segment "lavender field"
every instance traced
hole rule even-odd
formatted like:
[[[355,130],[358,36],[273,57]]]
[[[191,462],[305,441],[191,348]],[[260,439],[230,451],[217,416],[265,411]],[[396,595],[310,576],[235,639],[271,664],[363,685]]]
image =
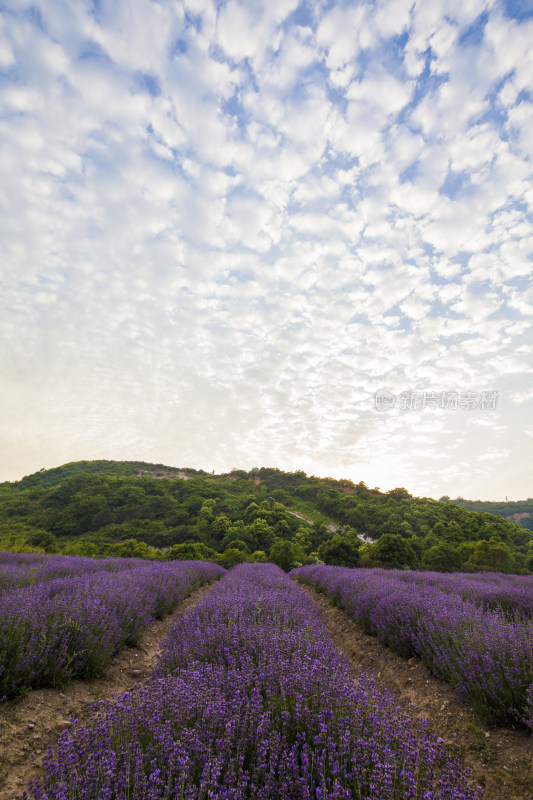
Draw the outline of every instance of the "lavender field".
[[[31,784],[24,796],[28,800],[65,800],[103,798],[138,800],[217,798],[224,800],[251,798],[290,800],[317,798],[369,800],[473,800],[481,794],[469,788],[460,767],[422,722],[414,722],[397,707],[393,697],[366,678],[355,684],[348,663],[332,644],[315,603],[288,576],[272,565],[242,565],[232,570],[216,584],[205,599],[181,618],[164,641],[160,661],[150,682],[101,705],[91,726],[78,725],[63,733],[56,749],[45,758],[44,778]]]
[[[522,617],[533,618],[533,575],[520,576],[512,574],[490,573],[462,573],[422,572],[407,570],[373,570],[377,574],[384,574],[406,583],[421,586],[433,586],[441,591],[454,595],[458,595],[486,610],[494,610],[504,613],[511,619]]]
[[[147,626],[170,612],[199,584],[217,580],[202,600],[172,623],[153,673],[146,682],[100,703],[84,722],[72,721],[45,755],[41,777],[30,782],[20,800],[146,800],[218,798],[222,800],[332,798],[336,800],[478,800],[482,794],[444,743],[423,720],[403,712],[396,699],[367,673],[355,681],[350,663],[332,642],[317,602],[298,585],[303,582],[326,594],[368,632],[403,656],[420,658],[437,677],[448,682],[486,721],[532,729],[533,649],[532,579],[518,576],[350,569],[320,565],[295,569],[288,576],[272,564],[244,564],[227,571],[209,562],[181,561],[154,563],[133,559],[94,559],[1,553],[0,558],[0,698],[14,698],[31,688],[64,686],[72,677],[90,678],[103,674],[113,655],[126,645],[136,645]]]
[[[0,698],[13,697],[27,689],[43,686],[60,686],[73,677],[93,677],[102,673],[112,656],[124,646],[136,644],[143,630],[155,619],[161,618],[181,602],[197,584],[222,576],[224,569],[205,562],[173,562],[165,564],[129,559],[91,559],[0,553]]]
[[[482,718],[495,723],[533,726],[533,622],[532,617],[533,583],[531,577],[470,575],[356,569],[322,566],[306,566],[291,572],[292,577],[325,593],[368,632],[403,656],[420,658],[434,675],[454,686],[459,698],[470,702]]]
[[[6,552],[0,552],[0,598],[10,590],[47,582],[60,578],[86,575],[109,572],[114,573],[125,572],[147,564],[143,559],[108,558],[101,559],[34,553],[26,553],[22,554]]]

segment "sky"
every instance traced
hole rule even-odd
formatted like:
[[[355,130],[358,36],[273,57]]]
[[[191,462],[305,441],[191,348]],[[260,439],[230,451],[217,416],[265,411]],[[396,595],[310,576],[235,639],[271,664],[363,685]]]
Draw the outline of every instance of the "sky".
[[[34,471],[81,459],[139,460],[218,472],[267,466],[359,481],[388,490],[402,485],[417,496],[512,500],[533,497],[533,0],[392,0],[337,2],[285,0],[0,0],[0,480],[15,480]]]

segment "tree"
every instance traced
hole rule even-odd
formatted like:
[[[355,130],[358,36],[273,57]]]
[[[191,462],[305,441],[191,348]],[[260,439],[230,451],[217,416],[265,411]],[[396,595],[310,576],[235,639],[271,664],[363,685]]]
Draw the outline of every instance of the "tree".
[[[213,560],[216,555],[214,551],[203,543],[195,542],[188,542],[174,545],[166,554],[166,559],[171,560]]]
[[[416,559],[415,553],[409,541],[405,539],[400,534],[384,534],[378,540],[373,550],[373,557],[385,566],[393,568],[401,568],[414,566]]]
[[[360,559],[359,548],[348,538],[339,534],[335,534],[332,539],[321,544],[318,550],[318,555],[321,561],[328,565],[332,565],[350,567],[357,567]]]
[[[469,561],[475,549],[475,542],[464,542],[457,546],[461,557],[461,562],[464,566]]]
[[[304,556],[302,549],[295,542],[279,539],[274,542],[270,552],[269,560],[287,572],[297,565],[302,563]]]
[[[213,535],[217,541],[221,541],[226,534],[229,528],[231,523],[227,516],[223,514],[219,514],[212,523],[211,528]]]
[[[207,540],[211,531],[211,526],[214,520],[214,512],[215,500],[212,499],[204,501],[198,515],[197,529],[203,542]]]
[[[515,552],[513,558],[513,572],[520,572],[526,569],[526,554],[519,552]]]
[[[328,538],[329,532],[325,523],[321,522],[314,522],[309,533],[310,540],[313,547],[318,547],[322,542]]]
[[[256,519],[259,514],[260,516],[260,511],[259,507],[254,499],[247,507],[245,511],[245,520],[250,522]]]
[[[264,518],[256,518],[251,524],[247,526],[247,530],[252,538],[254,545],[253,544],[254,549],[264,549],[266,552],[272,546],[276,538],[275,531]]]
[[[74,555],[95,558],[98,556],[98,547],[95,543],[88,540],[82,540],[68,547],[65,552],[66,555]]]
[[[369,568],[375,566],[374,557],[374,553],[375,545],[368,543],[363,543],[359,549],[360,562],[361,566]]]
[[[411,526],[408,522],[404,520],[404,521],[399,524],[397,528],[398,533],[404,537],[404,538],[408,539],[412,537],[414,532]]]
[[[26,542],[33,547],[41,548],[45,553],[56,553],[58,550],[58,543],[56,537],[50,532],[42,530],[37,530],[33,532],[26,538]]]
[[[225,548],[225,552],[226,551],[233,548],[238,550],[246,554],[249,554],[249,548],[246,542],[240,539],[232,539]]]
[[[290,495],[285,490],[281,489],[276,489],[272,491],[270,496],[276,501],[285,505],[290,503]]]
[[[243,563],[249,560],[249,553],[245,552],[236,548],[231,547],[223,553],[217,556],[216,560],[218,564],[226,569],[229,569],[238,564]]]
[[[278,520],[275,524],[274,528],[276,535],[282,538],[287,538],[285,539],[291,538],[291,530],[289,524],[287,520],[281,519],[283,520]]]
[[[257,550],[257,545],[256,538],[250,530],[250,526],[244,526],[242,522],[239,522],[229,527],[222,541],[221,549],[226,550],[231,547],[233,542],[238,541],[245,543],[249,551]]]
[[[458,548],[446,542],[440,542],[427,550],[423,555],[422,563],[424,567],[434,570],[447,571],[452,571],[460,569],[462,564],[461,554]]]
[[[396,500],[412,499],[412,496],[405,488],[401,487],[400,488],[396,488],[385,493],[390,497]]]
[[[304,553],[310,551],[311,545],[310,528],[298,527],[293,537],[293,541],[303,549]]]
[[[510,549],[505,543],[492,540],[490,541],[482,540],[478,541],[467,565],[469,567],[475,569],[489,569],[501,571],[507,571],[511,569],[513,565],[513,557]]]
[[[111,545],[106,554],[111,557],[132,558],[135,556],[135,551],[139,543],[133,538],[131,538],[119,543]]]
[[[440,541],[446,540],[446,528],[443,523],[444,522],[439,521],[433,526],[432,531],[433,535]]]

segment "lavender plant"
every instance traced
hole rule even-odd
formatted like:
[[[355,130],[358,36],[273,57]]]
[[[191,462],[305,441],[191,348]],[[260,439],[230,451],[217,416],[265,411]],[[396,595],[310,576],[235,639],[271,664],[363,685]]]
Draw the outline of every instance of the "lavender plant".
[[[60,686],[73,677],[93,677],[101,674],[111,657],[124,646],[136,644],[142,631],[155,618],[160,618],[171,610],[199,583],[222,575],[225,571],[216,565],[203,562],[174,562],[163,564],[140,561],[131,568],[116,572],[106,570],[49,580],[9,591],[0,598],[0,696],[12,697],[27,688],[42,686]]]
[[[0,551],[0,597],[11,590],[54,580],[59,578],[80,576],[105,572],[115,573],[128,571],[146,565],[146,561],[139,559],[131,559],[115,558],[99,559],[41,554],[17,554]]]
[[[404,582],[423,586],[430,585],[446,593],[460,596],[464,599],[477,605],[485,610],[493,610],[503,612],[511,619],[516,619],[520,617],[533,617],[533,575],[522,576],[499,573],[461,573],[445,574],[438,572],[428,572],[406,571],[388,571],[388,576],[393,576],[399,580]]]
[[[305,798],[337,800],[476,800],[481,792],[469,788],[458,764],[423,723],[414,723],[399,709],[390,694],[378,690],[369,677],[355,685],[347,662],[330,641],[317,607],[295,583],[273,565],[241,565],[224,577],[201,603],[178,622],[163,645],[161,658],[152,681],[109,702],[100,703],[92,726],[79,725],[61,736],[55,752],[49,750],[42,780],[29,785],[23,800],[91,800],[96,797],[108,800],[198,800],[211,797],[221,800],[301,800]]]
[[[407,580],[397,573],[380,570],[355,570],[338,567],[310,566],[294,570],[291,576],[325,592],[344,608],[364,629],[403,656],[420,658],[435,675],[451,684],[461,699],[469,700],[482,717],[497,723],[531,723],[527,708],[528,692],[533,681],[533,621],[520,614],[512,620],[503,610],[487,610],[481,605],[463,599],[464,582],[457,580],[457,593],[445,592],[436,587],[433,578],[425,582],[420,575]]]

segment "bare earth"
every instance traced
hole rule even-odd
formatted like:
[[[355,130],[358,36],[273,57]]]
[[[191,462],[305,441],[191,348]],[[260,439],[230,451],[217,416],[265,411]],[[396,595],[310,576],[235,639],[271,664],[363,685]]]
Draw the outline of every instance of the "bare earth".
[[[204,584],[185,599],[172,615],[161,621],[156,621],[144,634],[138,647],[125,649],[115,657],[102,677],[91,681],[74,681],[62,690],[48,689],[33,690],[21,699],[8,702],[0,705],[0,800],[11,800],[13,794],[20,796],[28,781],[39,776],[42,759],[50,745],[55,746],[59,735],[69,724],[69,719],[74,718],[84,721],[89,719],[91,706],[97,701],[119,694],[148,679],[156,663],[159,651],[159,644],[175,620],[203,598],[211,589],[210,584]]]
[[[366,634],[350,618],[346,612],[332,605],[330,600],[308,587],[302,587],[317,603],[321,609],[330,634],[337,646],[350,660],[355,678],[366,672],[373,674],[377,682],[391,691],[405,711],[413,718],[425,718],[436,733],[443,738],[449,751],[458,756],[471,772],[471,784],[483,787],[485,800],[533,800],[533,736],[521,730],[487,727],[474,712],[457,702],[452,687],[433,677],[423,664],[415,659],[405,660],[380,643],[376,638]]]
[[[333,606],[325,596],[307,587],[303,587],[319,606],[333,640],[351,661],[355,679],[363,673],[372,673],[377,682],[392,692],[406,712],[414,718],[423,717],[444,741],[450,752],[458,756],[471,771],[471,782],[484,788],[485,800],[531,800],[533,796],[533,737],[525,731],[485,727],[475,713],[457,702],[450,687],[434,678],[420,662],[401,658],[360,629],[345,612]],[[176,618],[200,601],[211,590],[208,584],[192,593],[170,617],[153,625],[144,635],[138,648],[128,648],[116,656],[103,677],[89,682],[75,681],[61,691],[49,689],[31,691],[21,700],[11,701],[0,706],[0,800],[11,800],[14,794],[19,797],[28,781],[39,776],[42,758],[72,717],[84,721],[90,719],[90,708],[94,702],[121,693],[148,679],[157,660],[159,644]]]

